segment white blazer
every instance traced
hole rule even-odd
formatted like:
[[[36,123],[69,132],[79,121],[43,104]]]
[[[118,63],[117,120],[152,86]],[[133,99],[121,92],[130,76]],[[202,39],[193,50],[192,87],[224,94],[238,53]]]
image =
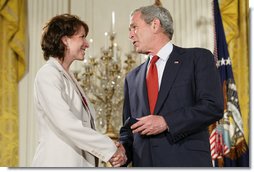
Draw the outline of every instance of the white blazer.
[[[117,149],[113,141],[107,136],[95,131],[91,126],[91,115],[95,120],[95,111],[88,99],[86,97],[91,114],[88,114],[82,104],[80,92],[78,90],[76,80],[74,82],[57,60],[51,57],[43,67],[38,71],[35,79],[34,88],[35,105],[37,111],[39,140],[32,164],[33,167],[94,167],[96,157],[97,157],[106,163],[113,155]],[[85,96],[81,88],[78,86],[84,97]]]

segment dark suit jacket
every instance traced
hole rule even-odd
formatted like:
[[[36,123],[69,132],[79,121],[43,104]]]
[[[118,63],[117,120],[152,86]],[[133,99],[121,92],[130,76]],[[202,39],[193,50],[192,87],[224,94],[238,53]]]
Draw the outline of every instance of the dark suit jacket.
[[[207,167],[211,166],[211,157],[209,139],[209,133],[207,127],[218,120],[223,117],[223,98],[222,89],[218,73],[212,53],[206,49],[196,48],[185,49],[173,45],[173,50],[167,62],[163,75],[155,110],[155,114],[163,116],[169,126],[169,130],[157,135],[151,136],[143,136],[137,133],[133,135],[129,127],[122,127],[120,131],[120,138],[127,152],[128,163],[132,161],[132,166],[139,167]],[[130,116],[137,118],[144,116],[151,114],[150,113],[147,95],[146,80],[145,81],[148,61],[146,61],[128,74],[125,80],[125,87],[124,93],[125,95],[123,113],[123,122]]]

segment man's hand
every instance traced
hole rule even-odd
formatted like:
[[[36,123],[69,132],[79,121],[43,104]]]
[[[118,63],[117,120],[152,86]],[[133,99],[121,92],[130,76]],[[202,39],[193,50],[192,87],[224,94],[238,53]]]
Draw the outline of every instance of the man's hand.
[[[138,122],[137,122],[131,126],[132,132],[135,133],[140,133],[142,135],[155,135],[163,132],[168,128],[167,124],[165,120],[162,116],[156,115],[149,115],[144,117],[138,118]]]
[[[125,149],[122,144],[118,143],[120,142],[115,142],[115,143],[117,147],[118,148],[116,152],[111,158],[109,161],[113,167],[119,167],[125,164],[127,160],[127,158],[125,154]]]

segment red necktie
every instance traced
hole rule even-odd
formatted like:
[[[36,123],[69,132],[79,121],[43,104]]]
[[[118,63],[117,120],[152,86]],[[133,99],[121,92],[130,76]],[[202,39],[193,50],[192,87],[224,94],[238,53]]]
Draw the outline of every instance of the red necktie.
[[[159,58],[158,56],[153,56],[152,60],[151,60],[149,69],[146,80],[147,84],[148,100],[149,100],[150,112],[152,115],[154,112],[154,110],[158,95],[158,78],[158,74],[156,64],[155,64]]]

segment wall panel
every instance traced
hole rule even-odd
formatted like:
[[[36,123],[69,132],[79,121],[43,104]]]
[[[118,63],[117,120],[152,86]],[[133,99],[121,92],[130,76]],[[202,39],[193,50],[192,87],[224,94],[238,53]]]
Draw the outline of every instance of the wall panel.
[[[20,160],[20,166],[24,167],[29,166],[32,160],[36,144],[36,117],[33,102],[33,83],[37,70],[41,67],[44,62],[40,45],[40,40],[43,26],[46,21],[53,16],[60,13],[68,12],[68,0],[45,0],[41,1],[35,0],[28,0],[28,28],[27,30],[29,43],[28,52],[28,56],[27,73],[24,77],[19,84],[19,103],[20,125],[20,146],[19,150]]]

